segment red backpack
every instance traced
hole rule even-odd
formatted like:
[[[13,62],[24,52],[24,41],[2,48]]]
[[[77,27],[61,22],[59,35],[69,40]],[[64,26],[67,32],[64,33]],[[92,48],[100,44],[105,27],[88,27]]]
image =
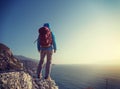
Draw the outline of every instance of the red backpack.
[[[52,45],[52,35],[50,29],[47,27],[41,27],[39,30],[39,34],[40,46],[43,47],[48,47]]]

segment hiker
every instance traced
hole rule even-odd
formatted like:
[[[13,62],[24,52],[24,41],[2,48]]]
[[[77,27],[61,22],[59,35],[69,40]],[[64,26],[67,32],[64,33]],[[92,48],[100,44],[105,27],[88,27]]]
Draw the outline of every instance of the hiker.
[[[55,54],[56,50],[56,45],[55,38],[53,34],[50,29],[49,23],[46,23],[42,26],[44,27],[42,27],[38,30],[39,34],[37,41],[37,47],[40,54],[40,59],[37,71],[37,77],[41,79],[42,77],[42,69],[44,65],[44,60],[46,55],[47,57],[46,56],[47,59],[45,69],[45,77],[43,78],[47,79],[51,79],[50,75],[51,71],[51,65],[53,52],[53,50]]]

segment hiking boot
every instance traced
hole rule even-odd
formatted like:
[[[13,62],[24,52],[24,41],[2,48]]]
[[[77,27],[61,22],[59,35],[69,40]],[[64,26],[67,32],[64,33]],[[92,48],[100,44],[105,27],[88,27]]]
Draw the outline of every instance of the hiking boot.
[[[50,81],[52,80],[50,76],[46,77],[43,79]]]

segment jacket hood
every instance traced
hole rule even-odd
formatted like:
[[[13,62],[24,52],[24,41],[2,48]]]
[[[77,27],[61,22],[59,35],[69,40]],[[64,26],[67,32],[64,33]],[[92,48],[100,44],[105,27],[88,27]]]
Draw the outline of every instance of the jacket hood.
[[[42,26],[46,27],[50,28],[50,27],[49,23],[44,23],[44,25]]]

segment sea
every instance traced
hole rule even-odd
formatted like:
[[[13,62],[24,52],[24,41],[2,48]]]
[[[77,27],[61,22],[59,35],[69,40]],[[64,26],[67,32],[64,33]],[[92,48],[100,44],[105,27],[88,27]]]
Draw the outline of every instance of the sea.
[[[59,88],[60,89],[120,89],[120,66],[114,65],[53,65],[52,67],[51,76],[54,81],[55,79],[56,84]]]

